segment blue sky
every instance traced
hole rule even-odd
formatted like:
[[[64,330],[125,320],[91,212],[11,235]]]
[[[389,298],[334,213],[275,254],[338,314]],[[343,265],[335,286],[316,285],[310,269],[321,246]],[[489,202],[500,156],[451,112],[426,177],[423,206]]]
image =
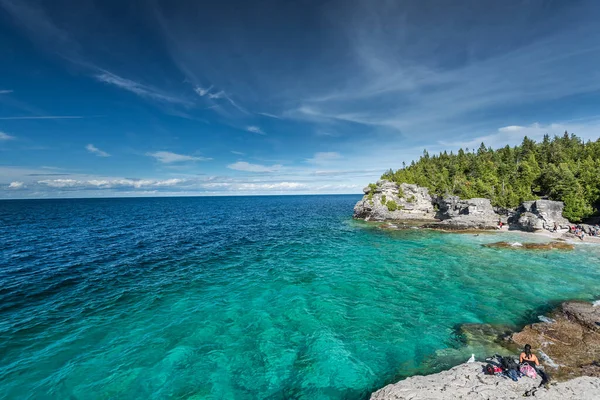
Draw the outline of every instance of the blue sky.
[[[566,130],[595,141],[600,135],[600,3],[593,1],[426,1],[345,0],[341,1],[200,1],[0,0],[0,198],[333,193],[356,193],[386,170],[417,158],[425,148],[432,152],[478,146],[481,141],[493,146],[519,143],[525,134],[537,140],[544,134],[561,134]]]

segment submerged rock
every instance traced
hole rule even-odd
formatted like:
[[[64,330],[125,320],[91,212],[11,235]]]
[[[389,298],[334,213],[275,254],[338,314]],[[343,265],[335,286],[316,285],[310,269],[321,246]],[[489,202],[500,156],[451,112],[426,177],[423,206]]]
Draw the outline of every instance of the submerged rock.
[[[573,250],[575,245],[562,241],[555,241],[544,243],[523,243],[515,242],[513,243],[502,241],[498,242],[490,243],[486,244],[482,244],[483,247],[496,248],[524,249],[527,250]]]
[[[543,322],[527,325],[521,332],[515,333],[511,336],[511,341],[521,347],[526,344],[530,344],[543,363],[550,367],[555,366],[554,371],[549,371],[557,378],[569,378],[583,375],[600,376],[600,324],[600,308],[590,303],[579,301],[571,301],[564,303],[550,314],[551,322]]]
[[[415,376],[385,387],[371,394],[371,400],[411,399],[415,400],[473,398],[492,399],[514,399],[531,396],[542,399],[570,400],[581,399],[598,399],[600,391],[600,302],[569,301],[562,304],[541,322],[528,325],[517,333],[507,334],[508,327],[483,324],[466,324],[459,327],[469,346],[478,343],[489,345],[501,344],[510,350],[520,349],[529,343],[551,377],[551,384],[548,389],[538,387],[541,382],[539,374],[535,380],[524,376],[516,382],[496,376],[485,375],[483,371],[485,364],[476,362],[461,364],[447,371],[425,376]]]

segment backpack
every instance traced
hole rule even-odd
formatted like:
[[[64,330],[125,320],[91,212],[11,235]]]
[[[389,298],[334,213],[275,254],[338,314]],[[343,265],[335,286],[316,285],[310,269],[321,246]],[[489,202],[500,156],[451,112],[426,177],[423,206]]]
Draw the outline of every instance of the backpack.
[[[504,357],[501,359],[501,363],[504,370],[507,371],[513,370],[518,371],[519,367],[515,360],[511,357]]]
[[[534,368],[530,365],[526,363],[520,366],[520,371],[522,374],[534,379],[537,377],[537,374]]]

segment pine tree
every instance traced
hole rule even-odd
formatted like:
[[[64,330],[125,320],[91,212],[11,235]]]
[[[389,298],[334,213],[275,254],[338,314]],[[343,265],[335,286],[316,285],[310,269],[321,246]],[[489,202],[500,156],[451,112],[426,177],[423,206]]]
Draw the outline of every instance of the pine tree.
[[[432,193],[440,195],[457,195],[462,198],[483,197],[489,198],[493,205],[505,207],[516,207],[523,201],[543,197],[563,201],[565,205],[564,216],[574,221],[579,221],[598,212],[600,205],[600,140],[584,142],[575,135],[566,132],[561,136],[552,137],[545,135],[539,144],[525,136],[520,146],[506,146],[497,150],[487,147],[482,142],[478,149],[459,149],[457,153],[443,151],[438,155],[430,155],[425,149],[422,156],[417,162],[413,161],[407,166],[403,161],[401,169],[386,171],[382,177],[400,183],[412,183],[429,188]]]

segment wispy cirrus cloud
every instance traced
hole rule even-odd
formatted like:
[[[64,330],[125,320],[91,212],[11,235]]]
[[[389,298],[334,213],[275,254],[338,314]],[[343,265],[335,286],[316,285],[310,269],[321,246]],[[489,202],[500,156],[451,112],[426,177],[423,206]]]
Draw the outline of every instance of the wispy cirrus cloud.
[[[237,186],[237,189],[241,191],[280,191],[299,190],[306,189],[308,186],[305,184],[297,182],[281,182],[277,183],[264,183],[260,184],[252,183],[244,183]]]
[[[265,165],[257,164],[253,164],[246,162],[241,161],[231,164],[227,165],[227,168],[234,170],[249,172],[264,173],[273,173],[281,170],[283,165],[278,164],[269,166]]]
[[[8,134],[0,131],[0,141],[5,141],[17,139],[15,137]]]
[[[246,129],[248,132],[255,133],[261,135],[266,135],[266,134],[260,127],[256,126],[247,126]]]
[[[342,158],[341,154],[340,154],[336,152],[316,152],[312,158],[306,159],[306,162],[317,165],[321,165],[328,164],[334,161],[338,160]]]
[[[279,119],[283,119],[283,117],[279,116],[270,113],[262,112],[257,113],[257,114],[265,116],[270,118]]]
[[[146,153],[146,155],[154,158],[158,161],[165,164],[201,161],[208,161],[213,159],[211,158],[196,156],[184,155],[166,151],[159,151],[153,152]]]
[[[143,98],[155,100],[163,102],[173,103],[185,105],[191,105],[192,103],[187,99],[168,94],[159,89],[125,78],[119,76],[113,73],[103,70],[99,70],[102,71],[94,75],[94,78],[101,82],[114,86],[133,93]]]
[[[218,91],[220,92],[213,93],[209,93],[208,96],[211,99],[219,99],[224,98],[226,97],[226,93],[223,91]]]
[[[208,94],[212,90],[212,86],[209,86],[211,87],[205,89],[201,87],[195,87],[194,90],[200,97],[203,97]]]
[[[81,116],[59,116],[47,115],[45,116],[18,116],[4,117],[0,117],[0,120],[41,120],[62,119],[82,119],[87,117]]]
[[[13,93],[13,90],[0,90],[0,94],[8,94]]]
[[[91,153],[101,157],[111,157],[109,156],[111,155],[106,152],[101,150],[92,144],[89,144],[85,146],[86,150],[87,150]]]

